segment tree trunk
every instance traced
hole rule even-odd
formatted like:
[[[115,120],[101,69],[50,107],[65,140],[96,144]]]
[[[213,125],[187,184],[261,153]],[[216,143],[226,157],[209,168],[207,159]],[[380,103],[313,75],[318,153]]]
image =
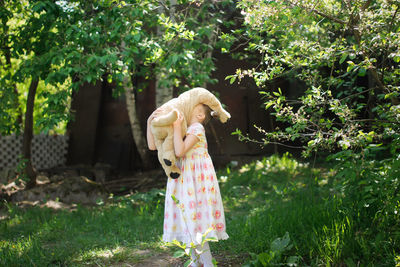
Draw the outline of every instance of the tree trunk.
[[[156,107],[159,107],[166,102],[173,98],[173,87],[169,88],[161,87],[160,84],[160,75],[156,75],[155,88],[155,99]],[[172,22],[175,22],[175,16],[174,18],[175,8],[177,1],[175,0],[169,0],[171,8],[170,7],[169,14],[170,18]],[[161,36],[163,34],[157,27],[157,35]],[[160,13],[164,12],[165,14],[165,9],[160,7]],[[162,5],[162,7],[166,6]]]
[[[150,163],[151,163],[149,151],[147,145],[147,143],[144,132],[142,130],[136,108],[136,97],[135,93],[134,84],[130,75],[129,67],[126,65],[123,66],[125,75],[123,83],[125,96],[126,105],[130,123],[132,135],[133,140],[135,144],[141,159],[143,169],[147,170],[151,168]],[[122,39],[121,44],[121,51],[125,51],[126,45]]]
[[[143,169],[150,169],[150,157],[144,133],[141,128],[139,119],[136,110],[136,98],[135,93],[131,79],[129,77],[125,77],[124,84],[125,97],[126,101],[126,105],[129,117],[133,139],[136,146],[139,154],[141,158]]]
[[[29,180],[26,187],[31,188],[36,185],[36,173],[32,165],[31,149],[31,145],[33,137],[33,116],[35,96],[39,81],[38,78],[32,78],[28,93],[25,116],[25,122],[23,138],[23,145],[22,149],[23,159],[26,160],[26,163],[24,172]]]

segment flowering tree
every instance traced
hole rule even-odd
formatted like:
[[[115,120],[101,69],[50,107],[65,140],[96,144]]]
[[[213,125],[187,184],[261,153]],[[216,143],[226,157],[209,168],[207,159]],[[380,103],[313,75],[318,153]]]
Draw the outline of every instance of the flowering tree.
[[[281,143],[299,140],[306,144],[305,154],[321,149],[333,150],[338,149],[360,151],[365,148],[374,149],[385,144],[394,154],[400,147],[400,110],[399,99],[400,85],[399,52],[400,38],[399,1],[381,0],[377,1],[363,0],[314,0],[300,1],[294,0],[270,1],[240,0],[237,5],[244,18],[240,35],[226,33],[232,39],[246,44],[247,53],[258,54],[260,59],[257,67],[249,70],[238,69],[236,73],[227,77],[231,82],[240,81],[245,76],[253,77],[258,86],[265,88],[266,108],[271,110],[284,127],[272,132],[260,131],[265,134],[265,138],[259,142],[266,144],[273,142]],[[289,99],[282,90],[272,91],[268,90],[269,83],[280,77],[295,79],[305,84],[306,89],[298,99]],[[242,139],[251,139],[238,132]]]

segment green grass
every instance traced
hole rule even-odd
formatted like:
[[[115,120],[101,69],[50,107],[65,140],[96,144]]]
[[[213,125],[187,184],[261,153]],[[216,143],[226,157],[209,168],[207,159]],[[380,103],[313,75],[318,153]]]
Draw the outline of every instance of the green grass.
[[[310,164],[304,164],[286,155],[282,157],[273,156],[247,165],[236,171],[232,171],[228,168],[219,175],[226,180],[221,187],[227,213],[227,229],[231,239],[214,245],[215,249],[231,251],[236,254],[247,253],[251,255],[251,266],[268,266],[287,263],[287,260],[296,258],[295,262],[301,266],[393,266],[400,249],[400,219],[398,215],[400,195],[397,191],[400,187],[397,179],[398,173],[390,177],[391,164],[386,170],[381,166],[376,167],[347,164],[344,170],[327,164],[313,169]],[[286,234],[290,235],[290,245],[280,251],[274,251],[273,244]],[[393,190],[384,194],[371,194],[371,190],[382,191],[386,188]],[[374,185],[368,185],[368,190],[364,190],[369,178]],[[338,170],[345,171],[345,175],[341,176]],[[351,176],[361,169],[360,175]],[[386,185],[381,184],[382,180],[386,180]],[[365,205],[371,200],[372,205]],[[367,174],[368,167],[372,172]],[[378,172],[374,173],[374,167]]]
[[[356,164],[348,160],[341,167],[325,164],[314,167],[285,155],[265,158],[234,170],[227,168],[218,172],[230,239],[211,244],[213,253],[250,266],[263,266],[286,265],[290,262],[299,266],[393,266],[400,261],[400,218],[398,213],[400,206],[398,161],[379,164],[375,162]],[[2,208],[7,217],[0,221],[0,266],[108,266],[120,263],[134,264],[149,256],[139,252],[143,250],[173,253],[160,242],[162,232],[164,195],[162,190],[154,190],[127,197],[115,198],[108,203],[93,207],[78,206],[74,211],[56,211],[46,208],[20,208],[11,204],[4,204]]]
[[[162,231],[163,206],[160,200],[153,197],[145,204],[136,198],[129,198],[107,205],[96,207],[79,207],[73,211],[54,211],[47,208],[41,208],[35,207],[24,209],[11,205],[7,205],[8,218],[0,223],[1,238],[0,243],[0,266],[79,266],[96,265],[100,262],[102,267],[120,261],[136,262],[144,256],[140,253],[136,255],[135,251],[142,249],[160,250],[160,235]]]

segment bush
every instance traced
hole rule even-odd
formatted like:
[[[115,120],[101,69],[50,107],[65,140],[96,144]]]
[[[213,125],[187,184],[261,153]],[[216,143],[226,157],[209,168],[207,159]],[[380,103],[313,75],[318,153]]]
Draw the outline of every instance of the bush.
[[[399,251],[399,216],[397,212],[399,208],[399,159],[374,160],[354,157],[350,154],[342,153],[330,158],[335,160],[313,168],[308,163],[302,163],[286,154],[281,157],[275,155],[246,165],[235,171],[228,169],[221,173],[221,188],[227,216],[227,229],[231,239],[214,245],[219,249],[227,250],[250,257],[249,266],[294,265],[352,266],[363,265],[393,266],[396,256],[393,251]],[[277,253],[273,244],[286,241],[284,248]]]

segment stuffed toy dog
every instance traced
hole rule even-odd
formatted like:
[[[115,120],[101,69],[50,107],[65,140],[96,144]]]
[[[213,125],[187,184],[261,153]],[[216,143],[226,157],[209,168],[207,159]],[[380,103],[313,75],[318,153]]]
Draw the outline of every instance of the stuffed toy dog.
[[[177,97],[172,99],[161,106],[162,113],[152,120],[151,125],[151,131],[154,137],[156,147],[158,151],[158,158],[168,177],[175,179],[179,177],[181,173],[180,168],[176,166],[176,158],[174,150],[173,135],[173,122],[177,119],[179,111],[183,116],[182,136],[185,136],[187,128],[187,123],[190,119],[194,107],[201,103],[206,105],[217,114],[219,120],[224,123],[232,116],[225,110],[223,108],[220,102],[212,93],[205,89],[198,87],[199,88],[194,88],[183,93]]]

